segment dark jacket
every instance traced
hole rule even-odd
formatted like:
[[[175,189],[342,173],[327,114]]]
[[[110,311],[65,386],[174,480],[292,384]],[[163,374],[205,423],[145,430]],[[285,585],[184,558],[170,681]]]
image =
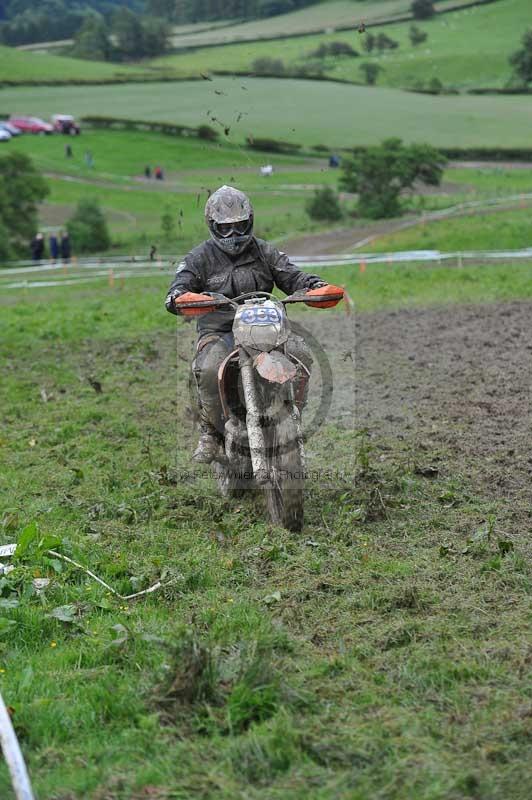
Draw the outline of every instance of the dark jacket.
[[[31,251],[33,260],[41,260],[44,255],[44,251],[45,243],[43,238],[35,236],[31,242]]]
[[[166,301],[166,308],[172,313],[176,313],[173,304],[173,298],[187,292],[215,292],[231,298],[247,292],[259,291],[272,292],[274,285],[286,294],[290,294],[300,289],[312,288],[324,283],[321,278],[301,271],[289,260],[288,256],[263,240],[254,237],[244,252],[237,256],[231,257],[219,248],[211,238],[192,250],[178,267],[175,278],[169,289]],[[233,308],[209,313],[199,318],[197,327],[200,334],[215,332],[227,332],[231,330],[234,313]]]
[[[49,241],[50,257],[53,259],[57,259],[59,254],[59,245],[57,237],[54,235],[50,235]]]
[[[71,246],[70,239],[68,235],[62,235],[60,247],[61,251],[61,255],[64,260],[70,259],[71,255]]]

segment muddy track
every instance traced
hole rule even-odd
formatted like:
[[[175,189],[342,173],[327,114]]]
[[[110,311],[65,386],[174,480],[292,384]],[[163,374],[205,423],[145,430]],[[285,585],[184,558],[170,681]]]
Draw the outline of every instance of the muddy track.
[[[532,473],[532,301],[518,301],[498,304],[375,312],[357,315],[355,320],[356,348],[354,383],[355,398],[344,393],[343,403],[355,410],[356,429],[367,428],[376,442],[389,442],[393,447],[411,449],[417,458],[436,468],[440,475],[464,487],[472,486],[485,497],[501,501],[508,521],[521,525],[530,525]],[[337,379],[347,368],[337,349],[345,331],[345,320],[330,314],[328,319],[321,318],[319,330],[333,365],[336,399],[342,391],[342,382]]]

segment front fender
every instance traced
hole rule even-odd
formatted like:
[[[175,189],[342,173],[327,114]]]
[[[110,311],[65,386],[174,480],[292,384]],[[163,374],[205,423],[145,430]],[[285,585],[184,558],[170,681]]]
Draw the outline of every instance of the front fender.
[[[285,355],[277,350],[269,352],[262,352],[253,360],[253,366],[262,378],[271,383],[276,383],[282,385],[295,379],[297,375],[297,369],[293,362]]]

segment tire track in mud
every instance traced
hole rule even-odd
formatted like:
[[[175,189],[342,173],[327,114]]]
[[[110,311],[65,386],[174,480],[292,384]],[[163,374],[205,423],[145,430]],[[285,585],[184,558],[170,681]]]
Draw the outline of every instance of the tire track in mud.
[[[485,496],[502,501],[505,516],[517,523],[530,524],[532,501],[532,301],[514,301],[502,303],[378,311],[357,315],[355,320],[356,348],[354,369],[342,355],[341,344],[345,323],[336,315],[308,323],[325,345],[335,377],[335,402],[332,407],[354,408],[354,429],[367,429],[376,442],[389,442],[395,449],[410,448],[416,455],[423,454],[445,477],[460,479],[473,486]]]

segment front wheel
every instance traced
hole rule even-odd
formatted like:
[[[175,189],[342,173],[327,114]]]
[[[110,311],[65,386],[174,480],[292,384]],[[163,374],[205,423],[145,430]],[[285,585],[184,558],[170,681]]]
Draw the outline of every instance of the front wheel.
[[[272,423],[268,438],[270,482],[264,486],[268,511],[272,522],[294,532],[298,532],[303,528],[304,512],[304,466],[299,427],[296,419],[288,414],[281,419]]]
[[[251,488],[252,480],[251,466],[247,472],[244,468],[236,467],[230,464],[214,462],[213,467],[214,474],[220,494],[224,497],[229,498],[237,498],[241,497]]]

